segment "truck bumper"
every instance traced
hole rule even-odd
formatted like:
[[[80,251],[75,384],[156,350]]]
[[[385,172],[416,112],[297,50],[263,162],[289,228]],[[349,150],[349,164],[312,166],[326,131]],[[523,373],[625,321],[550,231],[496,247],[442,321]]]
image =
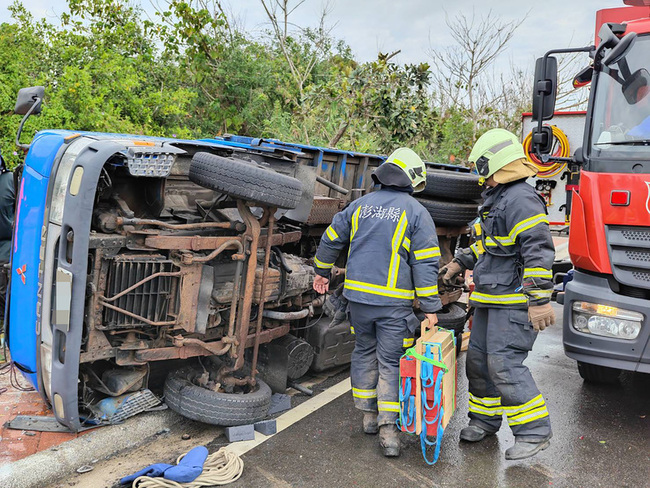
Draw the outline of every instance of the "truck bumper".
[[[563,342],[566,356],[581,362],[636,372],[650,373],[650,308],[647,300],[617,294],[612,291],[608,283],[607,279],[575,271],[573,280],[567,285],[564,303],[563,326]],[[612,306],[641,313],[644,317],[640,333],[634,341],[602,336],[580,332],[573,328],[573,315],[572,308],[575,301],[581,301]]]

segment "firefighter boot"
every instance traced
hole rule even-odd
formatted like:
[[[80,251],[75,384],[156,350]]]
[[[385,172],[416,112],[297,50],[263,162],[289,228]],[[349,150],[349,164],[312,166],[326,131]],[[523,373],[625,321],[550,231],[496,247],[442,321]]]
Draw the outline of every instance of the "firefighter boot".
[[[539,442],[531,442],[521,441],[516,438],[514,445],[506,450],[505,457],[508,460],[516,460],[528,458],[549,447],[550,443],[550,436]]]
[[[487,431],[476,425],[469,425],[461,430],[460,435],[460,439],[464,441],[471,442],[477,442],[483,440],[487,436],[492,435],[495,433]]]
[[[371,434],[373,435],[378,433],[379,429],[377,421],[377,417],[378,413],[376,412],[364,412],[363,421],[363,429],[366,434]]]
[[[393,424],[381,425],[379,431],[379,438],[381,447],[382,447],[384,456],[389,457],[395,457],[399,456],[400,450],[400,442],[397,426]]]

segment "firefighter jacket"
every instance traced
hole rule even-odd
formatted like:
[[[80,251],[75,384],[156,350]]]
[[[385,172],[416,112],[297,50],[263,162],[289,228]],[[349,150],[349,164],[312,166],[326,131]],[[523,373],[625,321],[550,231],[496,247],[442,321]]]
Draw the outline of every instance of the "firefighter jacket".
[[[474,271],[475,290],[470,297],[470,302],[474,307],[526,308],[530,305],[541,305],[549,302],[553,288],[551,268],[554,260],[555,252],[548,221],[545,202],[524,179],[490,188],[483,193],[484,203],[479,210],[479,219],[475,224],[476,242],[470,247],[471,252],[457,254],[456,259]]]
[[[407,192],[384,187],[352,202],[342,211],[337,214],[323,236],[314,259],[316,273],[327,278],[341,250],[349,244],[349,249],[343,295],[350,301],[365,304],[387,306],[411,306],[413,299],[417,296],[422,312],[433,313],[441,308],[437,284],[440,252],[434,223],[428,211]]]

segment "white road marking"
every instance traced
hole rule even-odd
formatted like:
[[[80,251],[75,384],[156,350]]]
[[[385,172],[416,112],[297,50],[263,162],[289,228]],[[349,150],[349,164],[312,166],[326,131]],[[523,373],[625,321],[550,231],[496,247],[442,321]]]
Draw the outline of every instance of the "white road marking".
[[[289,427],[324,406],[351,390],[351,383],[349,377],[298,406],[284,413],[276,419],[278,433]],[[241,456],[247,452],[273,437],[264,435],[256,431],[254,440],[231,443],[225,448],[231,452]]]

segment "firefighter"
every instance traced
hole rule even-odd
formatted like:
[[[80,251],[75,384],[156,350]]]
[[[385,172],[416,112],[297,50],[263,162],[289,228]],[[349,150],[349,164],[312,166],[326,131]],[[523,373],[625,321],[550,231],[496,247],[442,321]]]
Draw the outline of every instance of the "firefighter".
[[[14,215],[15,199],[14,178],[14,174],[7,169],[4,159],[0,153],[0,264],[9,262],[11,251],[11,244]],[[3,288],[0,283],[0,290]]]
[[[379,434],[379,441],[385,456],[399,456],[400,444],[396,422],[399,411],[399,360],[405,349],[413,345],[415,331],[420,322],[413,312],[413,299],[418,298],[419,307],[431,324],[437,323],[436,313],[441,307],[437,285],[438,262],[440,254],[434,223],[429,212],[410,195],[426,187],[426,166],[415,152],[407,148],[399,148],[371,176],[380,189],[350,203],[348,207],[336,215],[324,234],[314,259],[316,275],[313,286],[318,293],[328,291],[330,272],[341,250],[349,245],[343,295],[348,302],[352,331],[355,335],[355,348],[352,355],[351,373],[352,391],[355,407],[363,411],[363,430],[368,434]]]
[[[515,445],[506,450],[505,457],[510,460],[527,458],[548,447],[552,435],[549,414],[544,400],[529,370],[523,363],[534,343],[538,332],[555,323],[555,316],[550,301],[553,288],[551,267],[554,259],[554,248],[548,222],[545,202],[526,181],[527,177],[535,175],[537,170],[525,157],[524,150],[515,135],[503,129],[492,129],[477,139],[469,158],[488,187],[483,194],[484,202],[475,225],[476,241],[469,249],[460,249],[451,263],[441,269],[444,284],[451,284],[467,269],[473,269],[475,289],[469,298],[475,312],[465,368],[469,382],[469,425],[461,430],[460,439],[475,443],[499,431],[504,413],[515,438]]]

